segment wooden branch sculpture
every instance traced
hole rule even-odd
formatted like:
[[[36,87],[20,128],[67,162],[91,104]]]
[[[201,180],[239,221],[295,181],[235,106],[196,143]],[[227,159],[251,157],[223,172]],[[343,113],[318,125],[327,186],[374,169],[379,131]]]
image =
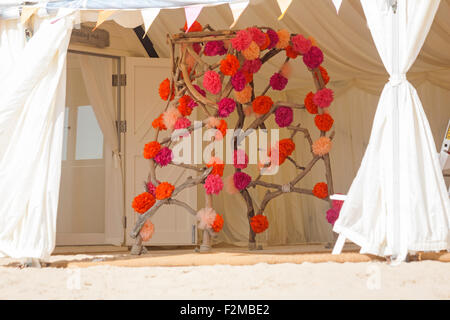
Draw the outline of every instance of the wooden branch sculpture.
[[[244,135],[232,134],[234,176],[230,180],[230,189],[240,193],[246,204],[249,224],[249,249],[256,249],[255,234],[267,230],[268,224],[264,211],[271,200],[287,193],[312,195],[330,203],[329,195],[334,193],[329,154],[335,132],[327,135],[333,125],[333,120],[327,111],[333,99],[333,92],[325,87],[329,80],[326,70],[321,66],[323,54],[312,39],[283,30],[276,31],[263,27],[253,27],[238,31],[232,30],[215,31],[209,26],[203,28],[196,21],[187,32],[167,36],[172,64],[170,77],[162,82],[159,89],[160,97],[167,102],[165,109],[152,125],[155,129],[154,140],[145,145],[144,157],[148,159],[150,168],[145,192],[134,199],[133,208],[141,215],[129,236],[137,240],[131,252],[138,255],[143,252],[142,242],[150,239],[154,227],[149,220],[162,205],[179,205],[198,218],[199,228],[204,229],[202,251],[208,251],[210,237],[220,231],[223,225],[223,218],[212,209],[212,194],[218,194],[223,186],[222,178],[224,165],[223,161],[213,155],[206,165],[197,166],[190,163],[174,162],[170,146],[174,141],[187,138],[195,130],[206,127],[217,131],[211,141],[222,139],[227,133],[228,124],[224,119],[236,110],[238,118],[233,129],[242,131]],[[272,145],[258,164],[260,174],[253,178],[243,171],[248,165],[248,157],[244,150],[239,148],[241,141],[250,130],[266,129],[266,122],[273,114],[279,128],[284,128],[290,132],[289,138],[283,139]],[[291,72],[290,60],[302,57],[304,63],[312,75],[317,92],[307,94],[304,104],[280,101],[274,102],[266,93],[270,90],[284,90]],[[156,169],[170,164],[199,173],[196,177],[190,177],[177,188],[166,182],[159,183],[156,176]],[[284,53],[286,57],[281,67],[270,79],[258,95],[253,76],[262,66],[280,53]],[[204,183],[206,198],[205,208],[197,212],[187,204],[174,198],[184,189]],[[288,160],[298,172],[291,180],[283,184],[263,182],[264,175]],[[317,183],[312,190],[298,187],[298,183],[307,175],[318,161],[324,161],[326,182]],[[315,114],[315,123],[320,132],[319,140],[313,141],[309,130],[299,124],[293,124],[293,110]],[[299,165],[293,156],[295,145],[292,139],[299,133],[303,135],[310,148],[312,159],[305,165]],[[267,188],[261,203],[257,204],[250,194],[249,188]],[[204,117],[200,123],[192,124],[188,118],[194,107],[199,107]],[[160,130],[167,130],[171,136],[158,142]],[[245,118],[254,118],[248,127],[244,128]],[[220,62],[210,63],[211,57],[220,57]]]

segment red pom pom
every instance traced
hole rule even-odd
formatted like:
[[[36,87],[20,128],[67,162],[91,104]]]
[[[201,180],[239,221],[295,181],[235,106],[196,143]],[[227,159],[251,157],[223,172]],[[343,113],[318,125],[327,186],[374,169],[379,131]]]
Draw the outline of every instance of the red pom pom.
[[[259,214],[254,216],[250,219],[250,224],[252,229],[255,233],[259,233],[263,232],[267,229],[269,225],[267,217],[263,215]]]
[[[327,197],[328,195],[328,187],[326,183],[322,182],[321,182],[319,183],[318,183],[314,186],[313,191],[314,196],[319,197],[317,198],[323,199]]]
[[[320,114],[316,115],[314,120],[317,127],[320,131],[328,131],[332,128],[334,121],[332,117],[329,114],[325,113],[324,114]]]

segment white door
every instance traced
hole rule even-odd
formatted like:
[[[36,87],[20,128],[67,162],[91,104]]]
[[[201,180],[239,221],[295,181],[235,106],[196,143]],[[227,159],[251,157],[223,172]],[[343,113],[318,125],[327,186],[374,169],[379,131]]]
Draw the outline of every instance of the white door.
[[[129,235],[130,231],[134,226],[138,214],[132,209],[131,204],[135,196],[145,191],[144,184],[147,179],[149,170],[148,160],[143,158],[142,153],[144,145],[153,139],[154,130],[150,123],[164,110],[166,102],[160,99],[158,91],[160,82],[169,76],[170,64],[169,59],[131,58],[126,58],[127,85],[125,91],[125,116],[127,123],[127,131],[125,141],[126,156],[125,160],[126,172],[126,189],[127,245],[131,245],[135,242]],[[191,245],[196,242],[196,227],[195,218],[182,208],[173,205],[161,207],[151,220],[155,227],[155,231],[152,238],[146,245]],[[192,171],[188,172],[171,165],[157,169],[157,177],[161,182],[166,181],[176,186],[183,182],[188,176],[193,175]],[[176,198],[185,201],[193,208],[197,209],[197,196],[196,187],[184,190]],[[159,136],[164,137],[167,132],[161,132]]]

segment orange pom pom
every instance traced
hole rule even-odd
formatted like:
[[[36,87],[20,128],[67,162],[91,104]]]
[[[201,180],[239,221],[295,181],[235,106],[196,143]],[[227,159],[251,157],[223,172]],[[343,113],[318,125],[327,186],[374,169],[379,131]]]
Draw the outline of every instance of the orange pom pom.
[[[325,113],[324,114],[320,114],[316,115],[314,120],[317,127],[320,131],[329,131],[333,125],[334,121],[332,117],[329,114]]]
[[[277,32],[277,33],[279,40],[275,47],[278,49],[284,49],[289,45],[290,39],[290,34],[286,29],[282,29]]]
[[[170,80],[167,78],[161,82],[159,88],[159,94],[161,98],[162,99],[166,101],[169,97],[170,85]],[[174,88],[172,88],[172,95],[170,99],[171,100],[173,100],[174,96]]]
[[[178,109],[182,116],[189,116],[192,112],[192,108],[188,106],[189,102],[193,99],[188,95],[183,95],[179,100],[179,102]]]
[[[324,155],[329,153],[332,147],[332,143],[330,138],[326,137],[321,137],[313,143],[312,148],[314,154],[320,156],[324,156]]]
[[[242,91],[238,92],[239,91],[234,91],[234,94],[236,99],[239,103],[244,104],[250,102],[252,94],[252,87],[249,85],[247,85]]]
[[[250,224],[252,229],[255,233],[259,233],[263,232],[267,229],[269,225],[267,217],[263,215],[259,214],[254,216],[250,219]]]
[[[213,167],[213,169],[210,174],[216,175],[214,174],[216,174],[222,177],[225,165],[223,162],[220,158],[212,157],[211,158],[207,165],[206,165],[209,169],[209,167]]]
[[[219,126],[217,126],[217,128],[220,132],[222,136],[222,138],[225,137],[227,129],[227,122],[225,120],[221,119],[220,122]],[[219,140],[220,140],[217,135],[216,134],[216,139]]]
[[[203,30],[203,28],[201,24],[199,22],[195,21],[194,22],[189,29],[188,31],[187,28],[187,23],[186,21],[183,30],[189,32],[199,32]]]
[[[260,45],[260,50],[262,51],[266,49],[267,49],[270,44],[271,40],[270,42],[270,38],[266,32],[265,34],[265,41],[263,45],[261,47]]]
[[[216,217],[211,227],[213,230],[213,231],[217,233],[220,232],[223,227],[224,223],[224,220],[222,216],[218,214],[216,214]]]
[[[243,70],[242,73],[244,74],[246,81],[247,84],[253,81],[253,73],[248,72],[247,70]]]
[[[162,182],[157,186],[155,191],[156,199],[161,200],[169,198],[172,194],[175,188],[173,185],[167,182]]]
[[[144,148],[143,155],[145,159],[150,159],[154,158],[159,151],[160,151],[161,147],[160,143],[156,141],[152,141],[152,142],[147,143]]]
[[[225,75],[232,76],[236,73],[240,66],[239,60],[238,60],[236,56],[229,54],[228,53],[227,57],[220,62],[220,71]]]
[[[322,182],[320,182],[315,185],[313,189],[313,194],[318,198],[323,199],[327,197],[328,195],[328,187],[326,183]]]
[[[159,117],[153,120],[152,125],[153,128],[163,130],[167,130],[167,128],[164,123],[163,118],[163,113],[159,115]]]
[[[156,201],[152,194],[148,193],[149,192],[145,192],[135,197],[132,203],[132,208],[137,212],[141,214],[145,213],[146,212],[153,206]]]
[[[306,96],[304,100],[304,104],[307,111],[312,114],[317,114],[318,112],[318,106],[314,104],[313,100],[314,94],[315,93],[309,92]]]
[[[292,59],[298,58],[297,57],[299,54],[295,51],[291,45],[288,45],[285,50],[286,50],[286,56]]]
[[[147,220],[144,224],[139,233],[143,241],[145,242],[151,239],[152,236],[154,232],[154,227],[153,223],[149,220]]]
[[[249,47],[242,51],[243,56],[248,60],[253,60],[259,58],[260,50],[259,46],[253,41],[252,41]]]
[[[255,98],[252,103],[253,111],[258,114],[265,114],[270,111],[271,107],[273,106],[273,102],[271,98],[267,96],[259,96]]]
[[[325,84],[325,85],[329,83],[330,78],[327,71],[323,66],[319,66],[319,69],[323,80]]]

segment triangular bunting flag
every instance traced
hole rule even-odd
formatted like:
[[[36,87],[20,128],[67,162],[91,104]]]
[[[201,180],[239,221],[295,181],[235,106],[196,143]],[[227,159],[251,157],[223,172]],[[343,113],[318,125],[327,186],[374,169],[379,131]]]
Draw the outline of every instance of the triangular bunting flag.
[[[103,10],[99,12],[97,22],[95,27],[94,27],[92,31],[94,31],[104,22],[118,10]]]
[[[278,20],[281,20],[284,16],[288,8],[292,2],[292,0],[277,0],[277,2],[281,12],[281,14],[278,18]]]
[[[337,13],[339,13],[339,10],[342,3],[342,0],[332,0],[333,3],[336,9]]]
[[[141,10],[141,14],[143,19],[145,28],[144,38],[149,29],[153,22],[159,14],[160,10],[159,8],[148,8],[150,9],[145,9]]]
[[[22,8],[21,19],[21,24],[23,25],[29,20],[32,15],[36,13],[39,9],[38,7],[24,7]]]
[[[186,32],[187,32],[198,17],[200,13],[203,8],[204,7],[200,5],[200,6],[185,7],[186,22],[187,24]]]
[[[234,21],[231,25],[230,28],[233,28],[236,24],[239,18],[243,12],[247,7],[249,3],[249,1],[242,1],[244,2],[239,2],[229,3],[229,6],[232,12],[233,17]]]

